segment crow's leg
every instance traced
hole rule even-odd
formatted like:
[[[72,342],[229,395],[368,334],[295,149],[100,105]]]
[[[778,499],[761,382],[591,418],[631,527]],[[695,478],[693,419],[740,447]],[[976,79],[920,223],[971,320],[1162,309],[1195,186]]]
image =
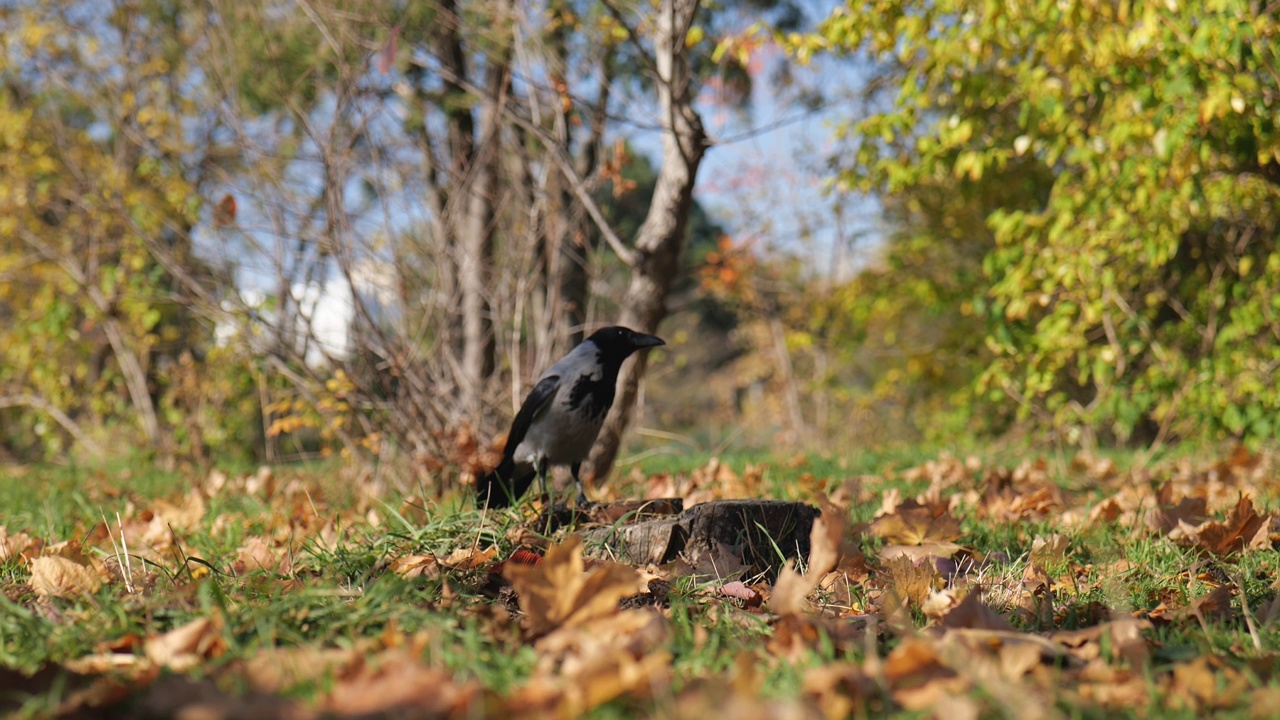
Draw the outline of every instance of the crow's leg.
[[[537,460],[536,467],[542,493],[549,504],[551,501],[551,496],[548,489],[547,475],[548,469],[548,463],[547,458],[543,457]]]
[[[576,462],[571,465],[571,473],[576,484],[578,493],[577,498],[577,505],[584,506],[588,503],[583,484],[580,478],[580,474],[581,462]]]

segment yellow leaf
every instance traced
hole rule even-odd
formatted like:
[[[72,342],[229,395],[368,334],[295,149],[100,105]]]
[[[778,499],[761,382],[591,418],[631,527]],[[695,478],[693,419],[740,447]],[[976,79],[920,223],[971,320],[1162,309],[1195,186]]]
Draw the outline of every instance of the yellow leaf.
[[[702,26],[698,25],[690,27],[685,39],[685,45],[690,48],[695,46],[703,40],[705,36],[705,32]]]

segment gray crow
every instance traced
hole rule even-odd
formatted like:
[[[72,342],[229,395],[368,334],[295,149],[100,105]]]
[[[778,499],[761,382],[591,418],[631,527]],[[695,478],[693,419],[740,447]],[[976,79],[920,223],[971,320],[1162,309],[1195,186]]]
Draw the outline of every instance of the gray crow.
[[[545,371],[524,401],[513,421],[500,463],[494,471],[478,479],[476,486],[479,502],[488,509],[506,507],[522,496],[537,475],[546,494],[546,474],[549,465],[569,465],[578,490],[578,504],[585,504],[586,497],[579,475],[580,466],[590,452],[614,399],[617,377],[624,360],[637,350],[666,344],[660,338],[618,326],[598,330]]]

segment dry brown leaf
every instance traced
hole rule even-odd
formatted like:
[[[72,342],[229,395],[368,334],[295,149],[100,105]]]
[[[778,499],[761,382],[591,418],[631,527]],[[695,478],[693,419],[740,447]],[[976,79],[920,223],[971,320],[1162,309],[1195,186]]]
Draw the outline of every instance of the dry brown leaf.
[[[884,562],[879,576],[887,592],[891,592],[911,606],[920,607],[934,591],[943,586],[945,580],[939,573],[934,562],[929,561],[915,562],[905,556],[899,556]]]
[[[207,660],[218,656],[227,648],[222,634],[223,622],[221,616],[198,618],[167,633],[145,639],[143,646],[146,657],[153,662],[176,672],[186,672]]]
[[[984,496],[979,508],[981,516],[994,521],[1009,522],[1027,519],[1043,519],[1063,508],[1061,490],[1055,486],[1042,485],[1036,488],[1015,490],[1010,487],[994,494],[990,493]]]
[[[430,555],[410,555],[397,558],[390,564],[390,570],[403,578],[410,579],[421,577],[434,578],[439,576],[440,570],[435,557]]]
[[[102,581],[95,569],[62,556],[47,556],[33,559],[30,564],[31,576],[28,583],[35,593],[43,597],[54,597],[71,598],[96,592],[102,586]]]
[[[539,659],[532,677],[507,700],[506,707],[509,712],[521,717],[533,714],[543,714],[555,717],[575,717],[623,695],[647,695],[668,685],[671,657],[663,648],[669,637],[667,622],[660,613],[650,610],[628,610],[573,626],[562,626],[536,642]]]
[[[320,710],[326,713],[349,716],[438,717],[472,717],[480,711],[481,689],[475,682],[457,683],[452,672],[423,665],[418,658],[404,650],[398,648],[370,658],[360,657],[319,703]]]
[[[647,586],[632,568],[614,563],[606,563],[589,573],[585,571],[581,538],[575,535],[558,545],[551,547],[542,561],[533,566],[510,564],[504,565],[503,574],[515,588],[531,634],[540,636],[560,626],[578,624],[618,612],[618,603],[622,598],[647,591]]]
[[[933,705],[933,717],[938,720],[978,720],[982,712],[982,706],[975,700],[969,697],[961,695],[952,695],[943,697]]]
[[[966,693],[970,688],[969,681],[944,665],[932,643],[917,637],[907,637],[890,652],[883,664],[883,676],[888,683],[894,700],[907,710],[921,710],[933,707],[942,699],[948,696]]]
[[[1069,546],[1069,538],[1063,533],[1052,533],[1044,536],[1037,536],[1033,541],[1030,558],[1032,562],[1041,563],[1052,561],[1059,561],[1063,559]]]
[[[440,565],[447,568],[457,570],[467,570],[485,566],[492,562],[497,556],[498,548],[494,546],[486,549],[481,549],[466,547],[456,549],[447,556],[439,560]]]
[[[826,574],[835,568],[841,557],[842,547],[846,541],[848,526],[844,512],[828,504],[821,515],[815,519],[811,528],[809,562],[806,572],[802,575],[794,569],[794,563],[789,560],[779,574],[769,600],[769,609],[776,614],[803,613],[807,608],[806,598],[818,585]]]
[[[890,560],[897,557],[907,557],[914,563],[925,561],[935,562],[940,559],[945,560],[953,557],[966,548],[955,543],[947,542],[930,542],[920,545],[903,545],[891,544],[883,546],[877,553],[882,560]]]
[[[1249,697],[1247,692],[1251,683],[1240,671],[1225,664],[1218,657],[1202,656],[1190,662],[1175,665],[1171,674],[1165,678],[1166,689],[1171,694],[1166,703],[1176,708],[1205,711],[1224,710],[1238,706]]]
[[[1196,597],[1186,608],[1173,612],[1174,616],[1183,618],[1196,617],[1206,620],[1217,620],[1224,619],[1231,614],[1231,604],[1234,588],[1230,585],[1222,585],[1217,587],[1210,592]]]
[[[0,526],[0,562],[20,557],[38,544],[26,533],[20,532],[11,536],[5,526]]]
[[[232,566],[233,572],[237,575],[242,575],[247,572],[262,571],[275,572],[286,575],[292,571],[292,560],[287,548],[275,548],[269,540],[261,537],[249,537],[237,552],[237,559]]]
[[[879,693],[873,677],[857,664],[843,662],[812,667],[805,671],[803,679],[803,692],[818,705],[824,717],[833,720],[856,716],[856,710],[865,710],[869,701]]]
[[[1023,573],[1022,583],[1022,591],[1019,596],[1016,613],[1025,622],[1042,627],[1052,627],[1054,623],[1054,601],[1053,582],[1044,569],[1037,564],[1031,562]]]
[[[1151,621],[1133,618],[1127,615],[1121,615],[1114,620],[1098,625],[1076,630],[1057,631],[1049,635],[1050,639],[1061,644],[1082,660],[1091,661],[1100,657],[1102,650],[1102,636],[1107,636],[1109,647],[1127,661],[1132,668],[1139,668],[1146,663],[1148,655],[1147,644],[1141,633],[1152,628]]]
[[[1213,555],[1224,556],[1239,552],[1253,544],[1260,531],[1265,533],[1270,523],[1270,516],[1260,516],[1254,509],[1251,498],[1242,496],[1223,522],[1209,520],[1197,525],[1193,525],[1184,520],[1179,519],[1176,527],[1169,532],[1170,539],[1181,544],[1196,547]]]
[[[981,602],[980,593],[975,589],[967,594],[961,599],[957,600],[953,591],[946,590],[935,593],[927,600],[923,607],[925,614],[936,619],[940,627],[992,630],[1013,631],[1013,626],[1004,617]]]
[[[1114,497],[1105,500],[1092,507],[1089,512],[1088,519],[1091,525],[1102,523],[1114,523],[1124,510]]]
[[[902,505],[892,514],[879,517],[871,524],[870,531],[873,535],[884,538],[892,544],[909,545],[922,545],[928,543],[942,543],[954,541],[961,536],[959,521],[948,512],[945,506],[921,506],[909,507]]]
[[[1165,535],[1183,523],[1194,526],[1199,524],[1207,518],[1207,500],[1202,497],[1183,497],[1175,503],[1173,500],[1174,490],[1171,483],[1166,482],[1157,492],[1156,499],[1157,507],[1147,513],[1146,524],[1152,529]]]
[[[333,676],[340,674],[342,670],[357,661],[358,650],[346,648],[324,648],[306,645],[306,646],[266,648],[234,666],[231,671],[237,674],[252,687],[258,691],[275,694],[288,691],[304,683],[320,683]]]
[[[160,518],[164,524],[179,530],[191,530],[197,528],[208,510],[202,493],[196,488],[187,493],[181,505],[176,505],[166,500],[157,500],[151,510],[154,516]]]

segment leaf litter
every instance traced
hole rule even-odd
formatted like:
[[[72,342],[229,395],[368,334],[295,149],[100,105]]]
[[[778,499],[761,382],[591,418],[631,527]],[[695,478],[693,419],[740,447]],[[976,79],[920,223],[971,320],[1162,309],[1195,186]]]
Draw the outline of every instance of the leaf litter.
[[[527,514],[487,518],[418,498],[395,505],[329,503],[322,489],[304,477],[284,478],[267,469],[237,478],[215,471],[182,495],[148,502],[126,497],[71,538],[45,537],[32,527],[0,527],[5,602],[13,613],[0,680],[0,712],[43,702],[44,715],[65,717],[128,713],[148,717],[577,717],[611,704],[629,714],[671,717],[840,717],[908,711],[951,717],[1054,718],[1086,713],[1147,715],[1154,710],[1216,712],[1264,707],[1277,700],[1280,662],[1280,519],[1270,509],[1280,489],[1275,455],[1238,450],[1207,463],[1184,459],[1136,471],[1083,453],[1061,467],[1033,458],[1009,468],[945,454],[920,465],[879,475],[818,478],[800,463],[738,471],[718,459],[689,473],[634,474],[604,491],[605,499],[682,497],[686,507],[719,499],[769,496],[775,476],[806,469],[791,491],[822,510],[810,529],[808,556],[782,565],[774,580],[749,573],[740,548],[720,543],[712,576],[696,557],[648,567],[597,559],[575,533],[541,537]],[[625,523],[635,504],[593,516],[598,523]],[[129,622],[103,622],[105,608],[112,608]],[[769,687],[786,676],[790,690]]]

